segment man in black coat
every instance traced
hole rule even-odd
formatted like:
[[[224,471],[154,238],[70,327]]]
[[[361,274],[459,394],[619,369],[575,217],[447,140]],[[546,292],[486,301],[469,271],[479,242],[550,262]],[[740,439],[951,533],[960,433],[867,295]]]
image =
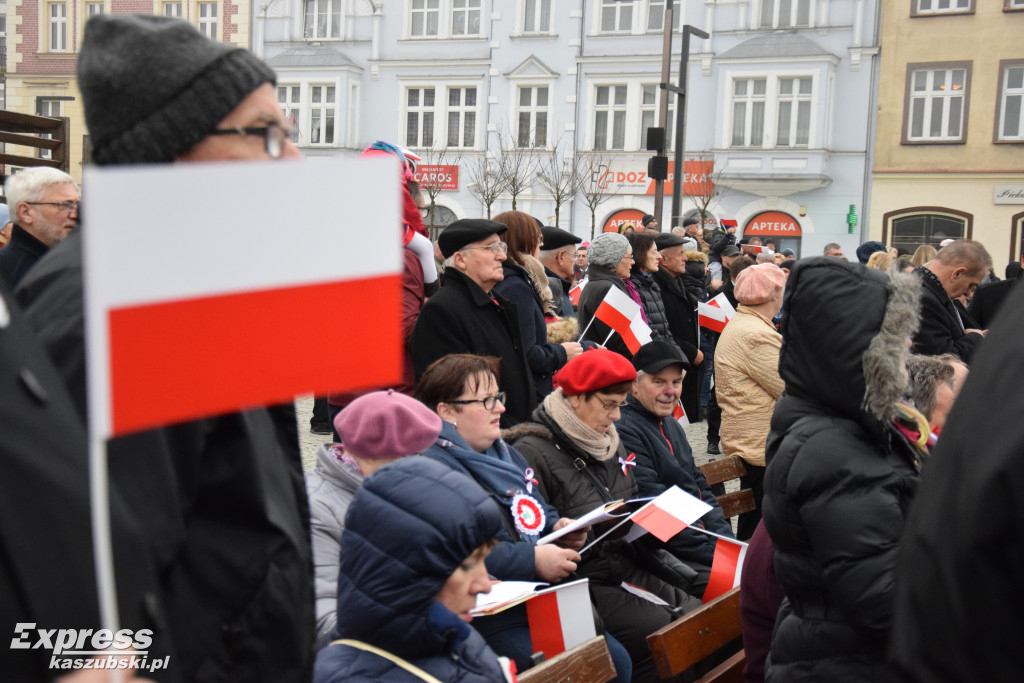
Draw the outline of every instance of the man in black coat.
[[[293,405],[289,404],[220,416],[119,437],[108,442],[111,490],[123,497],[146,538],[161,581],[161,593],[176,654],[170,661],[171,672],[181,680],[308,681],[312,667],[314,635],[313,591],[308,509]],[[206,39],[185,21],[146,15],[101,15],[88,21],[77,69],[95,163],[106,166],[210,160],[269,160],[301,156],[291,140],[275,96],[273,71],[246,50]],[[38,336],[71,391],[75,411],[84,422],[86,407],[81,242],[77,230],[38,262],[16,291]],[[151,401],[175,400],[154,386]],[[164,76],[156,84],[150,76],[156,70]],[[145,217],[139,216],[139,230],[146,230]]]
[[[78,202],[80,198],[77,185],[71,176],[57,169],[46,167],[31,167],[23,170],[8,178],[5,184],[5,194],[10,205],[12,226],[10,243],[0,253],[0,276],[13,290],[37,261],[55,244],[66,237],[78,223]]]
[[[676,342],[685,355],[691,367],[684,378],[681,400],[685,413],[691,422],[699,422],[699,396],[703,375],[704,354],[699,347],[697,308],[697,299],[686,290],[679,278],[684,274],[687,262],[684,239],[670,233],[658,234],[656,241],[661,257],[660,269],[653,275],[661,290],[669,327]]]
[[[980,243],[968,240],[956,240],[940,250],[933,260],[917,268],[914,272],[922,281],[920,328],[913,338],[914,352],[924,355],[937,355],[952,353],[969,365],[974,354],[986,334],[986,330],[966,328],[952,300],[974,290],[985,276],[991,266],[991,257]]]
[[[1018,268],[1015,277],[997,282],[992,282],[980,285],[971,299],[968,309],[968,313],[983,330],[991,327],[996,315],[1004,300],[1017,282],[1024,279],[1024,268]],[[1024,250],[1021,251],[1020,265],[1024,267]]]
[[[539,258],[545,269],[552,295],[552,301],[561,317],[576,317],[569,295],[572,285],[571,281],[574,275],[574,265],[576,254],[576,245],[582,242],[582,238],[556,227],[546,226],[542,228],[543,242]]]
[[[506,412],[501,415],[502,427],[508,427],[527,420],[538,402],[532,373],[528,365],[514,304],[492,290],[495,284],[503,279],[502,262],[506,260],[506,245],[497,237],[508,229],[504,224],[484,219],[463,219],[450,224],[437,240],[442,253],[450,265],[445,271],[445,281],[439,292],[430,298],[422,309],[410,340],[416,381],[433,362],[449,354],[473,354],[500,358],[500,387],[506,394]]]

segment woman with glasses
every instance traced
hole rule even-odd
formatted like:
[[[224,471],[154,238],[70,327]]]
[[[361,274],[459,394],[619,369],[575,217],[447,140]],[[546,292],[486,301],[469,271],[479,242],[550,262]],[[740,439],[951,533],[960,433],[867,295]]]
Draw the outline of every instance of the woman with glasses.
[[[626,238],[616,233],[602,233],[591,242],[588,252],[589,267],[587,274],[589,281],[581,294],[578,309],[579,324],[585,339],[593,341],[628,358],[632,355],[622,338],[603,322],[594,318],[594,314],[611,288],[615,287],[641,305],[639,295],[631,294],[625,282],[629,279],[634,256],[631,246]]]
[[[637,373],[630,362],[622,356],[606,349],[595,349],[572,360],[555,376],[559,386],[533,413],[532,422],[516,426],[505,434],[535,471],[540,492],[563,516],[578,518],[603,503],[637,497],[638,486],[632,470],[633,457],[622,447],[615,425]],[[623,644],[633,661],[633,681],[657,680],[645,637],[701,603],[675,586],[684,585],[693,574],[649,537],[630,544],[623,537],[632,525],[625,525],[611,532],[615,521],[596,526],[588,535],[588,543],[610,531],[610,535],[584,551],[576,573],[589,579],[592,598],[608,632]]]
[[[580,531],[565,535],[555,544],[537,545],[537,539],[573,521],[561,517],[540,493],[540,483],[523,456],[504,442],[501,436],[500,418],[504,410],[505,393],[498,390],[499,359],[465,354],[451,354],[440,359],[427,368],[417,386],[415,397],[437,413],[444,420],[438,440],[422,454],[471,477],[497,502],[503,513],[504,528],[498,535],[498,543],[486,560],[488,572],[499,580],[537,581],[559,583],[576,570],[586,532]],[[476,619],[474,625],[498,654],[514,658],[520,670],[526,668],[533,652],[523,607],[519,607],[493,616]],[[609,646],[621,674],[620,660],[628,661],[620,647],[610,641]]]

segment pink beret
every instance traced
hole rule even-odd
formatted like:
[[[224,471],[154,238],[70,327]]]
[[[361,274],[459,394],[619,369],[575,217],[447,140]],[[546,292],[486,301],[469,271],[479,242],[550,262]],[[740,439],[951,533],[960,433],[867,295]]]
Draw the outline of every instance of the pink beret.
[[[421,452],[435,442],[442,428],[442,419],[419,401],[390,389],[366,394],[354,400],[335,417],[334,425],[346,450],[355,456],[368,459],[401,457]]]
[[[554,380],[566,395],[576,395],[600,390],[619,383],[635,381],[637,374],[630,361],[620,354],[604,349],[593,349],[577,356],[571,360],[556,373]]]
[[[782,269],[773,263],[763,263],[745,268],[739,275],[734,285],[734,295],[740,303],[748,305],[756,305],[768,302],[779,296],[785,286],[786,276]]]

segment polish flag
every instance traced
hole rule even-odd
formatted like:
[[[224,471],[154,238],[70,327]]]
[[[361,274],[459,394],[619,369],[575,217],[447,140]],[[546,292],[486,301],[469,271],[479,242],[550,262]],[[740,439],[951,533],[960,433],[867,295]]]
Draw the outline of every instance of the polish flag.
[[[706,589],[701,599],[706,603],[721,595],[735,587],[740,585],[742,567],[749,544],[715,535],[717,539],[710,576]]]
[[[741,246],[741,250],[746,253],[753,255],[761,253],[774,254],[772,250],[766,246],[760,245],[753,245],[747,244]]]
[[[296,394],[388,385],[402,376],[401,295],[401,258],[398,234],[358,229],[360,225],[400,226],[398,193],[392,159],[361,159],[357,161],[220,163],[121,168],[85,168],[84,183],[90,198],[84,206],[83,231],[90,421],[95,439],[292,399]]]
[[[550,659],[566,650],[577,646],[595,637],[596,633],[587,578],[558,586],[540,593],[526,602],[526,608],[533,651],[544,653],[546,659]]]
[[[712,509],[710,505],[676,487],[672,486],[631,516],[633,522],[662,541],[666,542]]]
[[[614,287],[610,287],[604,299],[595,312],[594,316],[610,327],[621,336],[631,353],[636,353],[643,344],[651,341],[651,330],[643,320],[640,311],[640,306],[626,294]]]
[[[690,423],[686,415],[683,407],[681,403],[677,403],[673,411],[673,416],[679,423],[684,428],[690,425]]]
[[[698,315],[699,325],[715,332],[721,333],[728,322],[735,314],[735,310],[723,292],[706,303],[698,302]]]
[[[578,307],[581,295],[584,288],[589,282],[588,278],[585,278],[569,290],[569,295],[571,303],[574,307]]]

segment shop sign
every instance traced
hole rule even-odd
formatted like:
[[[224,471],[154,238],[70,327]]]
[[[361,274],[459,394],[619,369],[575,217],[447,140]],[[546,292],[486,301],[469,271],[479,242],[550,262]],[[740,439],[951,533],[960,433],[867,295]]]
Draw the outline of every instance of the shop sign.
[[[601,188],[612,194],[655,195],[655,181],[647,176],[646,159],[636,162],[628,162],[612,161],[596,174]],[[711,179],[714,169],[714,161],[686,161],[684,165],[683,190],[684,194],[694,196],[710,196],[714,189],[714,184]],[[674,161],[668,161],[668,177],[666,181],[667,194],[671,194],[671,187],[674,180]]]
[[[802,233],[798,222],[788,214],[776,211],[767,211],[753,217],[747,224],[743,232],[743,236],[770,236],[799,237]]]
[[[622,209],[611,215],[606,221],[603,228],[602,232],[619,232],[623,224],[627,223],[631,223],[635,226],[640,226],[645,212],[633,209]]]
[[[993,204],[1024,204],[1024,185],[994,185]]]
[[[422,164],[418,166],[414,176],[415,181],[424,187],[428,187],[443,190],[458,190],[459,180],[459,167],[456,165],[434,165]]]

